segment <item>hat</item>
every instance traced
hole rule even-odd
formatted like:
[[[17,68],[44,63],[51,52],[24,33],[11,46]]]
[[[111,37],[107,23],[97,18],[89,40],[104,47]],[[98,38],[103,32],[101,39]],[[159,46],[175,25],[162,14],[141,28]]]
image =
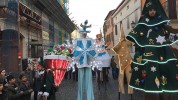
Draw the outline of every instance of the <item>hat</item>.
[[[146,0],[145,5],[144,3],[144,8],[143,8],[141,16],[139,21],[138,24],[145,24],[150,26],[154,26],[156,23],[160,23],[167,22],[169,20],[161,4],[159,0]],[[153,9],[156,10],[156,14],[152,20],[153,21],[150,21],[148,20],[150,16],[149,15],[149,11]]]
[[[7,82],[8,82],[13,79],[16,78],[12,75],[8,75],[7,78]]]
[[[40,60],[38,66],[46,68],[46,64],[44,60],[43,61],[43,57],[40,57]]]
[[[102,34],[97,34],[96,36],[97,40],[98,38],[102,38]]]

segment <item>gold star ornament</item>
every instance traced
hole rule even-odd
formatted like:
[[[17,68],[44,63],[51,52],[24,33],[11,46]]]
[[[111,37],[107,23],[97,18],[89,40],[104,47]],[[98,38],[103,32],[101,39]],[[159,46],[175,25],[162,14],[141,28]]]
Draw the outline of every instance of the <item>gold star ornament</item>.
[[[137,62],[140,63],[141,63],[142,59],[142,56],[138,56],[140,57],[136,58]]]

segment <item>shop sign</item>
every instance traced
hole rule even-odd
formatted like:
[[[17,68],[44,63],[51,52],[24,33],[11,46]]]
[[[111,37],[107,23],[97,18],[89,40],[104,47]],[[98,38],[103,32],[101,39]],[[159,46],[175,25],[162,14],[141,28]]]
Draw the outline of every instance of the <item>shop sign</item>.
[[[42,31],[42,38],[45,40],[49,40],[49,33],[45,31]]]
[[[36,22],[39,24],[41,24],[41,16],[40,16],[34,12],[32,10],[21,3],[20,4],[20,14],[23,16],[27,17]]]

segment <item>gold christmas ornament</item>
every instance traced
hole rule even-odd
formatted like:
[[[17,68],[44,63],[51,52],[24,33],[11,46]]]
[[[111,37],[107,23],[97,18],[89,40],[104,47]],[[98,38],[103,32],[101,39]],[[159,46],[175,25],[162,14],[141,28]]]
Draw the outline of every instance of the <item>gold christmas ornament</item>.
[[[145,34],[142,32],[141,31],[140,36],[143,36]]]
[[[151,52],[147,52],[149,53],[144,53],[144,56],[151,56],[155,55]]]
[[[146,7],[148,7],[153,4],[150,2],[149,1],[146,5]]]
[[[154,44],[154,40],[153,39],[149,39],[149,44]]]
[[[140,63],[141,63],[142,59],[142,56],[138,56],[140,57],[136,58],[137,62]]]
[[[155,81],[155,82],[158,88],[159,88],[160,84],[160,82],[158,78],[156,76]]]
[[[135,85],[139,86],[140,80],[137,78],[135,81]]]
[[[162,81],[162,85],[166,85],[167,83],[167,78],[164,76],[161,77]]]
[[[133,34],[137,34],[137,31],[136,33],[133,29],[131,32]]]

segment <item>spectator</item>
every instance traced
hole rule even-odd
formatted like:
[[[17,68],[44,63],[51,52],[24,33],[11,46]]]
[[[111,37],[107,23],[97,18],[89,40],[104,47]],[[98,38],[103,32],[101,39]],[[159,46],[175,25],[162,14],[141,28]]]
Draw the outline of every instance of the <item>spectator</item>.
[[[4,86],[7,82],[6,79],[6,70],[4,68],[0,68],[0,74],[2,77]]]
[[[26,70],[23,70],[25,71],[21,73],[27,75],[25,76],[29,78],[27,80],[29,83],[31,88],[32,87],[33,87],[34,82],[34,78],[33,69],[31,64],[28,64],[27,68],[26,66]]]
[[[20,91],[23,91],[23,96],[21,98],[24,100],[30,100],[31,98],[31,92],[33,91],[30,86],[30,84],[27,80],[27,78],[25,74],[21,74],[19,77],[20,81],[19,87]]]
[[[0,80],[0,100],[8,100],[7,94],[4,88],[4,80],[1,75]]]
[[[43,89],[44,91],[43,87],[44,83],[43,85],[44,78],[44,74],[45,70],[43,66],[40,64],[37,65],[37,70],[35,65],[34,74],[35,72],[34,79],[34,83],[33,87],[34,93],[34,100],[37,100],[38,96],[39,95],[37,94],[42,95]]]
[[[15,76],[9,75],[7,77],[7,93],[9,100],[22,100],[20,99],[23,94],[23,92],[21,91],[19,91],[19,89],[17,85],[16,84],[16,79],[13,77]]]
[[[112,69],[112,74],[114,80],[115,78],[115,81],[118,77],[118,68],[116,66],[115,59],[113,55],[111,59],[111,64],[110,65]]]

